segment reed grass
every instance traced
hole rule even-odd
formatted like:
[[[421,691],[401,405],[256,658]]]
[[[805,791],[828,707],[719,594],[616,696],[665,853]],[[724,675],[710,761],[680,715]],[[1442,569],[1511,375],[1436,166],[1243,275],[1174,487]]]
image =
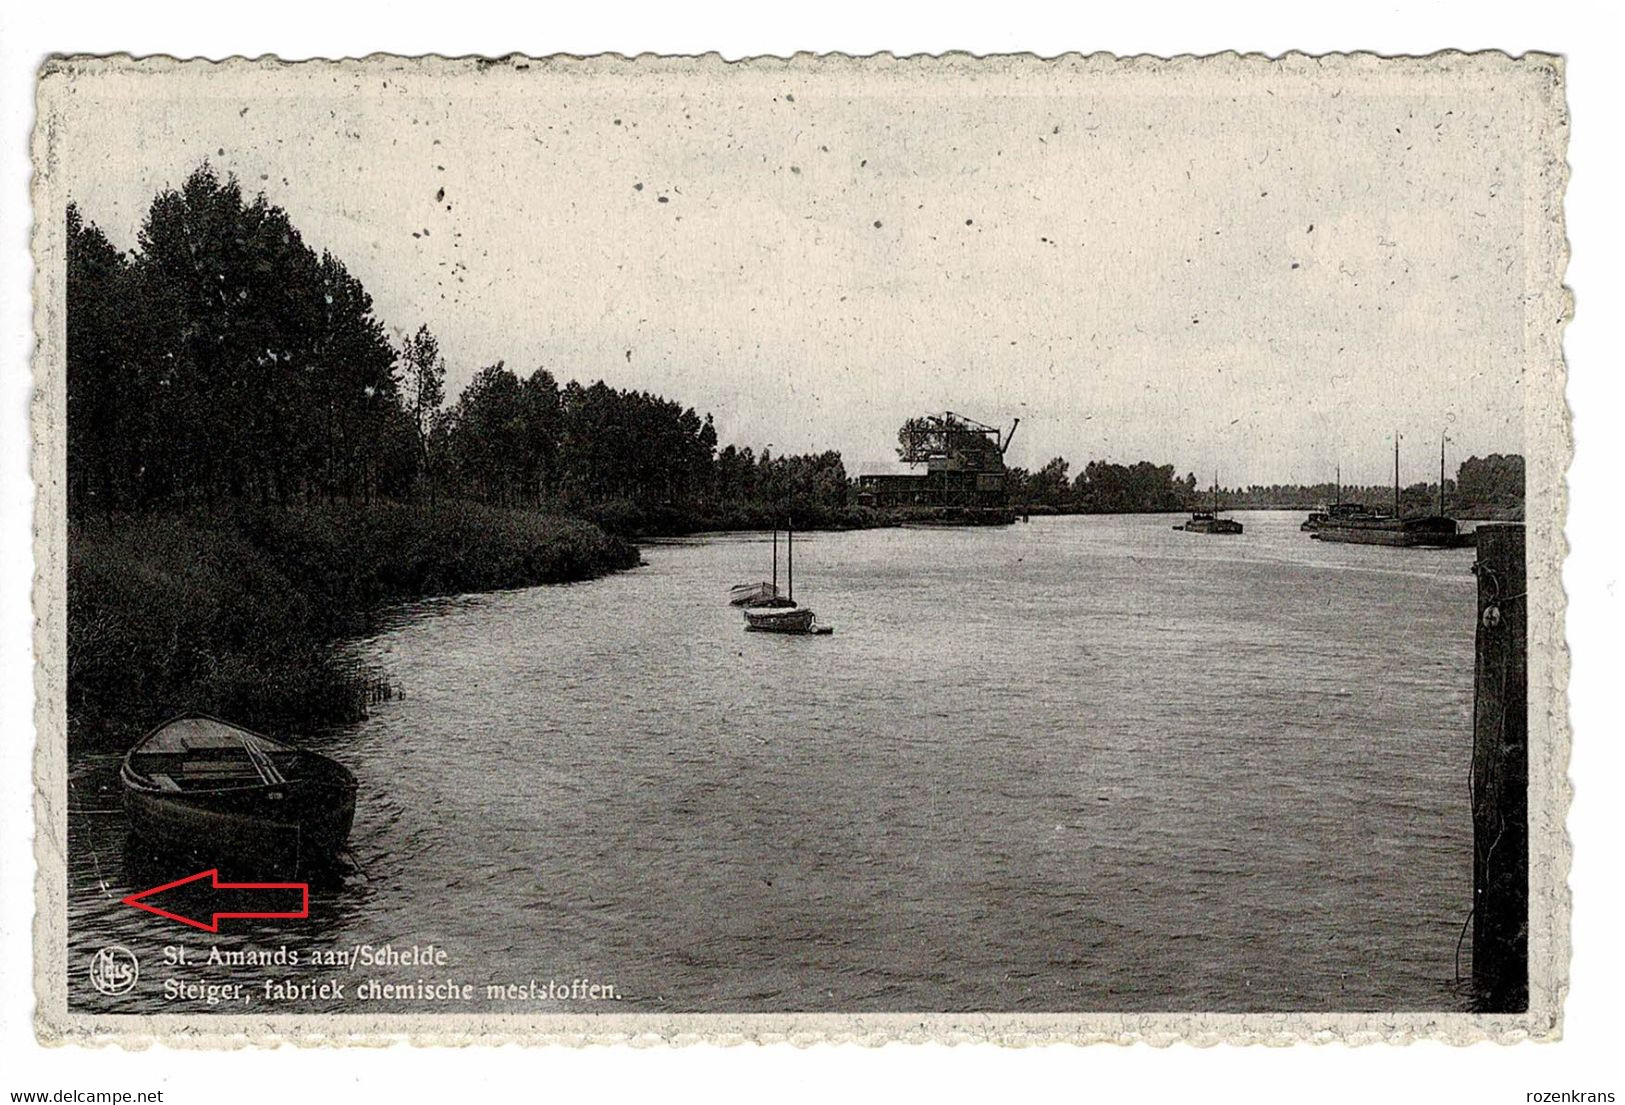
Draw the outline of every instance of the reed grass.
[[[637,548],[587,521],[445,500],[436,504],[350,504],[81,519],[70,524],[68,551],[68,701],[70,745],[116,749],[175,712],[200,710],[266,729],[322,728],[354,721],[383,696],[380,673],[360,669],[337,645],[363,628],[369,615],[390,603],[433,596],[581,580],[636,565]]]

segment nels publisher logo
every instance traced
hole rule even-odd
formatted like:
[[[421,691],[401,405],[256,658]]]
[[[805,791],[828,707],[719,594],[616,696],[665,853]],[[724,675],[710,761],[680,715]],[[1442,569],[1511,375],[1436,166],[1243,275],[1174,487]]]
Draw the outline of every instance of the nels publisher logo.
[[[107,995],[118,995],[129,991],[135,986],[139,973],[139,961],[133,953],[120,945],[110,945],[99,950],[91,958],[89,969],[90,980],[98,991]]]

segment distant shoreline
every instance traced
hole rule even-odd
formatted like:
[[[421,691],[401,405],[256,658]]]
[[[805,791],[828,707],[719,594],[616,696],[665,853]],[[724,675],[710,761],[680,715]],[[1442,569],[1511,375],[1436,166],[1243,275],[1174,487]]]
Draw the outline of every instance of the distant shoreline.
[[[1157,514],[1167,515],[1188,513],[1191,507],[1119,510],[1110,511],[1074,508],[1058,508],[1046,506],[1036,506],[1027,511],[1017,507],[1017,514],[1029,513],[1033,516],[1122,515]],[[1326,504],[1249,504],[1227,505],[1221,501],[1219,508],[1221,513],[1264,512],[1295,512],[1306,513],[1323,509]],[[1521,506],[1500,509],[1462,513],[1446,512],[1459,521],[1474,522],[1523,522],[1523,511]],[[1422,516],[1429,512],[1405,511],[1403,517]]]

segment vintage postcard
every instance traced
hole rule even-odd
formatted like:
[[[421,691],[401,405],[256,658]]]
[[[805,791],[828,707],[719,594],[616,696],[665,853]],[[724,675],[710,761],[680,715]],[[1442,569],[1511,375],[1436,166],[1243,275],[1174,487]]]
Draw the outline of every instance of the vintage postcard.
[[[1566,660],[1560,580],[1569,442],[1563,364],[1567,112],[1561,58],[1455,53],[1424,57],[581,57],[312,61],[56,57],[40,70],[35,148],[38,808],[37,1029],[43,1040],[189,1043],[727,1040],[1259,1041],[1556,1038],[1568,976]]]

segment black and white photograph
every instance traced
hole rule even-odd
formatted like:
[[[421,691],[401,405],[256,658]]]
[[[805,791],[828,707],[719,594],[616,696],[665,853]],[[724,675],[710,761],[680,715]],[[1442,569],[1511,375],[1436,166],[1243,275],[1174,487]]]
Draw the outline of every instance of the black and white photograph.
[[[35,151],[38,362],[40,836],[39,1033],[53,1039],[191,1036],[197,1039],[580,1037],[661,1031],[1043,1039],[1555,1038],[1568,968],[1562,533],[1569,440],[1563,389],[1566,104],[1557,56],[1269,57],[567,57],[280,62],[58,57],[41,69]]]

